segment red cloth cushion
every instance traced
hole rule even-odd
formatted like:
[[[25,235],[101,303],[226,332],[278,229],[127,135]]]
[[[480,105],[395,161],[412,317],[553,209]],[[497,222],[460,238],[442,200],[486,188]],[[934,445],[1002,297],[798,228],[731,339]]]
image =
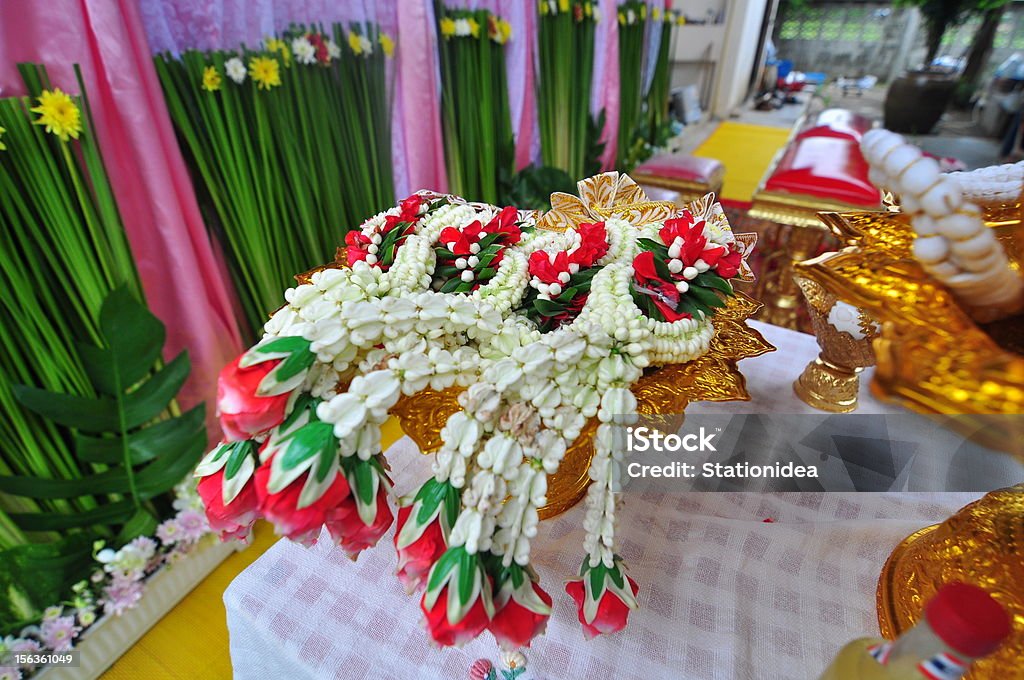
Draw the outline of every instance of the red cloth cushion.
[[[857,142],[850,139],[833,137],[808,137],[794,140],[785,152],[765,185],[765,190],[821,197],[855,205],[877,207],[882,199],[879,192],[868,180],[868,166],[861,153]]]
[[[801,139],[809,137],[828,137],[848,139],[858,143],[860,142],[862,135],[851,129],[835,128],[824,125],[820,125],[804,130],[797,135],[797,139]]]
[[[695,182],[705,184],[713,183],[720,178],[723,168],[721,162],[715,159],[697,157],[680,154],[661,154],[653,157],[635,169],[635,174],[670,178]]]
[[[808,123],[807,129],[800,136],[820,128],[828,128],[835,132],[845,133],[859,141],[862,136],[874,126],[872,120],[862,115],[843,109],[834,108],[822,111]]]

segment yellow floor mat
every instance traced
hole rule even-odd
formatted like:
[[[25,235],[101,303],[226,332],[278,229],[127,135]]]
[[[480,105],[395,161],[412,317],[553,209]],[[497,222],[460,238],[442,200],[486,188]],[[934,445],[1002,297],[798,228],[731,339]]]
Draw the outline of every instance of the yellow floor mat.
[[[693,152],[695,156],[718,159],[725,167],[725,178],[721,199],[740,202],[750,202],[756,189],[775,154],[785,143],[790,133],[790,129],[730,122],[724,122]]]
[[[262,521],[257,524],[252,545],[241,552],[233,554],[182,600],[101,676],[102,680],[164,680],[226,680],[232,677],[225,610],[222,599],[223,592],[235,577],[253,562],[278,540],[270,525]],[[397,421],[393,417],[382,428],[382,443],[385,450],[403,435]]]

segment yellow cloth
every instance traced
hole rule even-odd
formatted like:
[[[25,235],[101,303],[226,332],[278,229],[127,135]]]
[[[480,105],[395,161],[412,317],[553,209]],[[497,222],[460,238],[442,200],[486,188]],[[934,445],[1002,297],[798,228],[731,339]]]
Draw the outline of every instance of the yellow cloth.
[[[724,121],[694,152],[695,156],[718,159],[725,167],[725,179],[721,198],[741,202],[750,202],[763,176],[777,151],[783,147],[790,133],[789,128],[779,128]]]
[[[222,599],[224,591],[234,578],[279,539],[269,524],[260,521],[255,528],[253,543],[246,549],[229,557],[149,631],[101,677],[105,680],[173,679],[178,680],[226,680],[232,676],[225,611]],[[397,419],[391,418],[382,427],[382,448],[386,450],[403,435]]]

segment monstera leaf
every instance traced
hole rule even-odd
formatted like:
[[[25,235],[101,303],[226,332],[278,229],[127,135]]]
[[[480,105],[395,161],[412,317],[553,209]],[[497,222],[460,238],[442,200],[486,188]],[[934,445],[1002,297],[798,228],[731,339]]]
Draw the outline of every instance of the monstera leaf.
[[[77,457],[85,474],[75,479],[49,479],[27,476],[0,477],[0,493],[39,499],[72,498],[86,495],[105,499],[93,508],[72,514],[42,513],[12,513],[8,516],[26,533],[107,527],[121,542],[154,531],[158,520],[148,500],[166,492],[185,477],[197,463],[206,445],[205,408],[202,404],[181,415],[168,417],[168,410],[189,373],[190,365],[186,351],[164,365],[158,364],[166,333],[163,324],[123,287],[112,292],[103,303],[99,317],[101,345],[78,345],[78,353],[96,392],[96,397],[57,393],[27,386],[16,386],[15,395],[22,405],[59,425],[70,428]]]

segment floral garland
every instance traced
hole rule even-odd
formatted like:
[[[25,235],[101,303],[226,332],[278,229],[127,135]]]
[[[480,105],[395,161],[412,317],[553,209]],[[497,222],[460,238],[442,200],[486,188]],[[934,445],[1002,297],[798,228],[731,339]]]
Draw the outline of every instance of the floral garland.
[[[39,623],[23,628],[18,635],[0,638],[0,658],[8,652],[38,654],[69,651],[75,647],[75,641],[105,616],[119,616],[138,605],[144,593],[147,579],[166,565],[172,565],[195,550],[211,532],[194,479],[189,479],[176,486],[173,504],[176,514],[158,526],[155,537],[141,536],[115,550],[98,541],[93,545],[93,556],[97,564],[89,579],[74,584],[71,599],[45,609]],[[18,680],[30,676],[39,669],[32,665],[0,666],[0,680]]]
[[[228,537],[245,536],[258,516],[273,522],[278,533],[304,543],[315,541],[323,528],[353,558],[379,540],[394,520],[388,500],[391,484],[381,449],[380,428],[399,399],[427,389],[461,388],[459,406],[443,427],[430,479],[398,503],[395,543],[399,578],[410,593],[422,587],[421,605],[431,637],[440,645],[459,645],[488,629],[504,649],[523,647],[544,630],[553,604],[529,561],[548,482],[590,418],[598,419],[586,504],[584,554],[580,574],[566,585],[588,637],[622,629],[638,590],[615,551],[615,510],[620,488],[618,469],[625,447],[616,443],[624,426],[636,421],[637,402],[629,389],[650,365],[690,361],[706,352],[714,332],[711,319],[742,265],[741,253],[725,220],[704,220],[686,212],[642,232],[620,218],[584,224],[561,233],[535,229],[535,215],[422,192],[370,220],[345,240],[349,267],[329,267],[307,274],[267,323],[263,340],[224,369],[220,379],[219,411],[227,439],[207,455],[196,471],[211,527]]]

